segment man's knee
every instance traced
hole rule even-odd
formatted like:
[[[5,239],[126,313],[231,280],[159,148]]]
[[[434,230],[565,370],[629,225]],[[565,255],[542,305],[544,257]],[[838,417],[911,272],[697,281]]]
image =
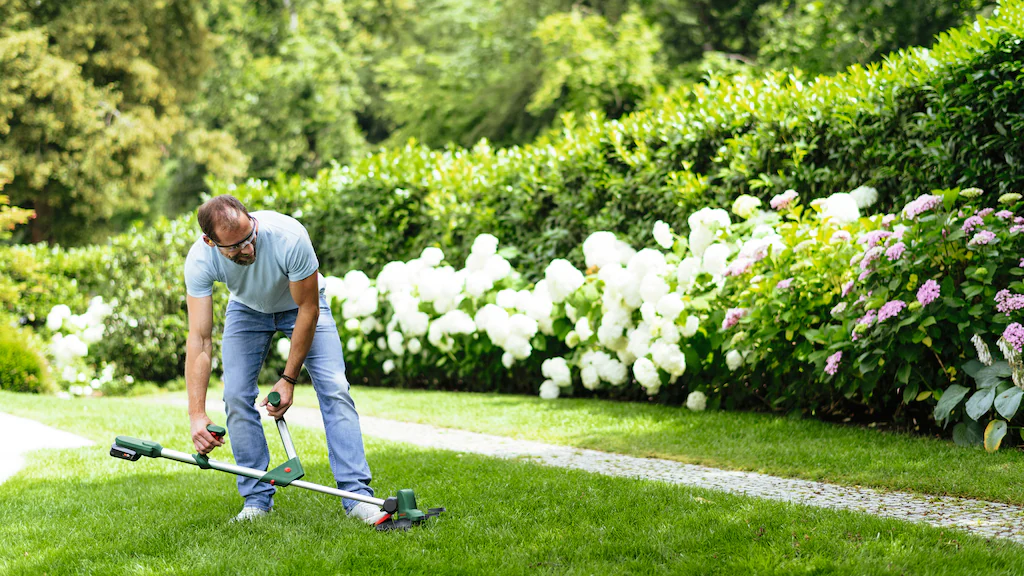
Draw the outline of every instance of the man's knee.
[[[225,389],[224,396],[224,400],[226,411],[230,414],[234,412],[244,412],[250,410],[256,411],[254,406],[256,397],[253,393],[249,393],[238,391],[233,391],[229,389]]]

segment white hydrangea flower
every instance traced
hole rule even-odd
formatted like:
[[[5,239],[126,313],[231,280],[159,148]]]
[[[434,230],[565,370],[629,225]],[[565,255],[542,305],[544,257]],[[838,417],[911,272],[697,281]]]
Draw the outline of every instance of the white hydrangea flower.
[[[721,243],[717,243],[708,247],[705,251],[703,256],[702,267],[703,271],[716,277],[721,276],[725,270],[731,250],[727,244]]]
[[[839,225],[846,225],[857,221],[860,217],[860,213],[856,200],[848,193],[837,193],[825,199],[823,212],[821,216],[823,220],[831,220]]]
[[[743,358],[741,353],[736,350],[730,350],[726,355],[725,359],[728,367],[730,371],[734,371],[740,367],[743,362]]]
[[[686,407],[692,411],[703,411],[706,407],[707,397],[703,392],[695,391],[689,394],[686,401]]]
[[[659,299],[656,305],[656,309],[659,315],[670,321],[674,321],[685,308],[685,304],[678,293],[666,294]]]
[[[686,366],[685,356],[677,345],[659,340],[652,345],[650,349],[653,362],[657,366],[671,375],[676,377],[680,376],[685,372]]]
[[[392,331],[387,334],[387,344],[390,351],[397,356],[401,356],[404,355],[404,337],[402,333],[397,331]]]
[[[55,332],[61,329],[64,320],[72,315],[70,307],[64,304],[58,304],[53,307],[47,316],[46,325],[48,329]]]
[[[586,317],[582,317],[575,324],[574,328],[579,337],[580,341],[584,342],[590,339],[594,334],[594,333],[590,326],[589,319]]]
[[[657,394],[661,385],[661,379],[657,368],[651,360],[645,357],[639,357],[633,365],[633,373],[637,380],[645,390],[649,396],[653,396]]]
[[[353,337],[354,338],[349,338],[346,344],[346,349],[350,352],[356,352],[359,347],[359,343],[357,339]]]
[[[290,353],[290,339],[282,337],[277,342],[276,349],[278,354],[282,359],[287,360]]]
[[[734,201],[732,208],[732,212],[744,219],[749,219],[755,214],[761,205],[761,201],[757,198],[746,194],[743,194]]]
[[[688,216],[688,223],[690,228],[689,245],[694,256],[701,257],[705,249],[713,243],[718,230],[725,229],[731,224],[728,213],[721,209],[704,208]]]
[[[423,260],[429,267],[437,267],[444,259],[444,253],[440,248],[434,247],[427,247],[421,252],[420,259]]]
[[[652,273],[645,276],[641,282],[639,291],[642,302],[647,303],[656,303],[669,293],[669,285],[662,276]]]
[[[393,261],[386,264],[381,270],[376,279],[376,286],[380,294],[387,294],[391,292],[406,292],[411,290],[411,286],[408,267],[405,262],[397,261]]]
[[[600,381],[596,367],[589,365],[581,369],[581,379],[584,387],[589,390],[596,390],[600,383]]]
[[[542,399],[551,400],[558,398],[560,391],[559,386],[550,380],[545,380],[540,387],[539,395]]]
[[[571,386],[572,382],[571,377],[571,371],[565,359],[560,357],[546,359],[542,364],[541,370],[543,376],[551,381],[559,387],[566,387]]]
[[[863,209],[871,206],[876,203],[879,197],[878,191],[875,188],[867,186],[860,186],[849,193],[855,201],[858,208]]]
[[[410,339],[407,343],[407,348],[410,353],[415,355],[420,353],[422,349],[422,345],[419,339],[414,337]]]
[[[561,303],[570,295],[583,285],[585,279],[582,273],[574,267],[571,263],[564,259],[556,259],[549,264],[545,271],[545,278],[550,296],[553,303]]]
[[[692,316],[688,316],[683,327],[681,331],[682,336],[688,338],[694,336],[699,328],[700,322],[698,317],[690,315]]]
[[[676,277],[679,285],[679,289],[686,293],[692,286],[697,276],[701,272],[702,264],[701,258],[693,257],[687,257],[681,261],[677,268],[677,273]]]
[[[651,337],[650,326],[646,322],[642,322],[634,329],[629,331],[627,337],[628,338],[627,351],[634,356],[638,358],[644,357],[649,353]]]
[[[583,242],[583,250],[587,268],[596,267],[602,269],[611,264],[625,265],[636,251],[623,241],[617,239],[613,233],[605,231],[599,231],[592,234]]]
[[[653,235],[657,244],[664,249],[669,250],[674,246],[674,238],[670,226],[666,223],[660,220],[659,220],[654,224]]]
[[[395,368],[395,363],[392,359],[388,359],[383,362],[382,367],[384,374],[390,374]]]
[[[497,249],[498,239],[494,236],[486,233],[478,235],[473,244],[471,250],[472,253],[479,253],[488,255],[495,254]]]
[[[502,363],[506,369],[511,369],[515,362],[515,358],[513,354],[509,352],[504,352],[501,359]]]

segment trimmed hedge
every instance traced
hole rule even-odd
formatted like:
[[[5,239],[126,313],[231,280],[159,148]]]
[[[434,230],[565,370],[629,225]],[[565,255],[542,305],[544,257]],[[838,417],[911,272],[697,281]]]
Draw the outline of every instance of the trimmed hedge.
[[[34,338],[24,331],[0,322],[0,390],[4,390],[16,392],[44,392],[52,390],[46,359],[37,350],[40,346],[26,345]]]

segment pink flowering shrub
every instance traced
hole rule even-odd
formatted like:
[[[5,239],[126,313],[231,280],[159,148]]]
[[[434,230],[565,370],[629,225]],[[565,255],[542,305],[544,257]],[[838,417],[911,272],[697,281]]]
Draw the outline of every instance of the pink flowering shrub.
[[[747,372],[741,386],[733,380],[730,393],[739,402],[818,415],[857,416],[900,421],[919,429],[952,424],[954,440],[963,444],[982,444],[994,450],[1012,425],[1023,422],[1016,410],[1024,396],[1024,289],[1021,253],[1024,246],[1024,217],[1015,214],[1017,198],[1005,197],[1003,209],[978,209],[975,190],[961,197],[959,188],[923,195],[893,214],[873,216],[842,224],[822,218],[793,200],[782,207],[783,221],[775,228],[787,245],[743,274],[729,278],[723,291],[723,308],[748,310],[746,315],[723,329],[723,353],[734,348],[744,355]],[[994,350],[1006,348],[1010,353],[976,360],[973,339]]]

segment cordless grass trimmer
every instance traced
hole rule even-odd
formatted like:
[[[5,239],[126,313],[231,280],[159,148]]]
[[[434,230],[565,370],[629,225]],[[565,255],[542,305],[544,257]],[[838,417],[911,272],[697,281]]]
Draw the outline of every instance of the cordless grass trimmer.
[[[377,531],[405,530],[445,511],[443,507],[430,509],[425,513],[418,509],[414,492],[410,489],[400,489],[396,496],[381,499],[300,480],[305,474],[295,449],[284,418],[277,418],[276,422],[288,460],[272,470],[264,471],[213,460],[202,454],[189,454],[164,448],[156,442],[125,436],[117,436],[110,450],[110,456],[135,462],[143,456],[154,458],[161,457],[195,465],[204,470],[212,469],[257,479],[277,487],[294,486],[375,505],[382,508],[386,515],[376,523]],[[206,429],[220,440],[228,433],[225,428],[210,424]],[[268,396],[268,402],[275,407],[280,404],[280,394],[272,391]]]

